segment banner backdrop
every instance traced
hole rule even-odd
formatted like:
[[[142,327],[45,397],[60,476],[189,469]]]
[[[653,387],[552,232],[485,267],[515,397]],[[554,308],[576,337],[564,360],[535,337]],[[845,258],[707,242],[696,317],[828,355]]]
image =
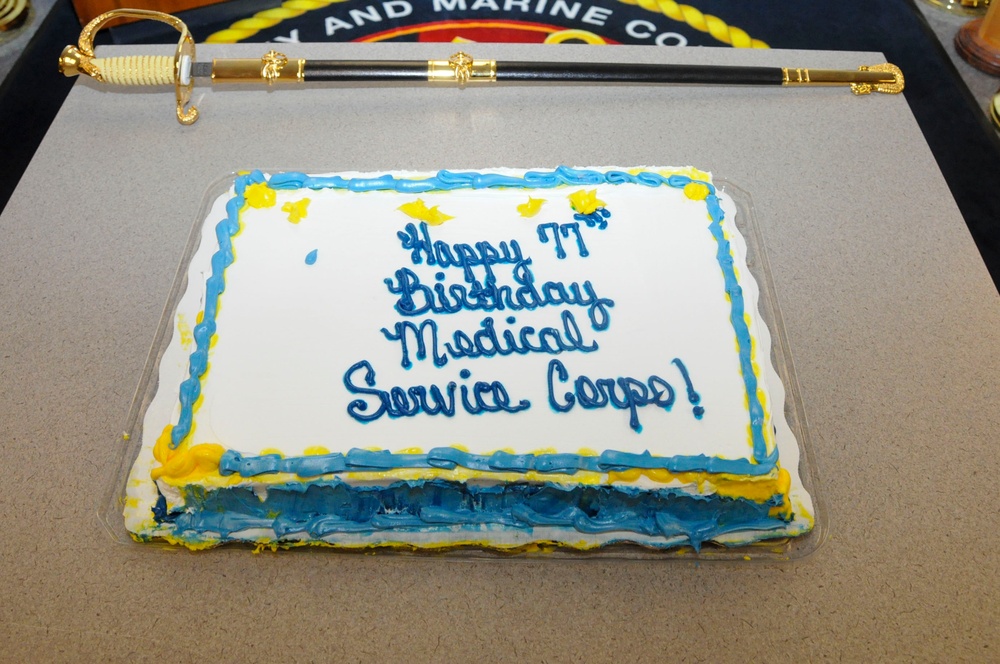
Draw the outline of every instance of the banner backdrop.
[[[387,0],[379,2],[368,0],[288,0],[279,7],[264,9],[209,34],[205,41],[220,43],[247,41],[300,42],[335,41],[375,42],[379,41],[560,43],[619,44],[674,46],[726,45],[765,48],[769,45],[740,27],[741,23],[760,23],[753,15],[754,2],[729,3],[701,2],[704,7],[715,10],[720,16],[692,6],[666,0]]]
[[[599,45],[704,46],[747,48],[784,48],[887,51],[901,39],[923,49],[935,39],[911,0],[839,0],[830,3],[811,0],[690,0],[685,4],[669,0],[236,0],[180,13],[198,43],[275,42],[457,42],[584,43]],[[120,44],[171,41],[171,27],[147,21],[111,28],[113,41]]]

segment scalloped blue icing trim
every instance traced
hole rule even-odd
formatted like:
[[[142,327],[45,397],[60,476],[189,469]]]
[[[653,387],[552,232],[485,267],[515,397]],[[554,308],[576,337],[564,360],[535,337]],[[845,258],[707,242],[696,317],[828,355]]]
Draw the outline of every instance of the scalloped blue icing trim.
[[[266,182],[269,187],[280,190],[313,189],[340,189],[355,192],[390,190],[405,193],[499,187],[550,188],[563,185],[636,184],[650,187],[667,186],[680,189],[693,182],[705,185],[710,192],[705,201],[711,221],[709,229],[718,244],[717,256],[731,304],[730,319],[735,331],[748,403],[753,459],[727,459],[705,455],[662,457],[608,450],[596,457],[573,454],[510,454],[502,451],[489,455],[476,455],[452,448],[435,448],[426,454],[399,454],[353,449],[347,453],[283,458],[277,455],[246,457],[232,450],[225,452],[220,463],[220,474],[250,477],[281,471],[308,478],[334,472],[381,471],[403,468],[452,468],[460,466],[474,470],[515,472],[572,473],[580,471],[620,471],[634,468],[663,469],[673,472],[700,471],[755,476],[771,473],[779,458],[776,447],[768,454],[764,433],[765,411],[757,395],[757,380],[751,357],[752,341],[744,316],[745,302],[735,271],[730,245],[721,227],[725,217],[713,184],[677,174],[666,176],[651,172],[597,171],[559,167],[550,172],[528,171],[523,176],[443,171],[424,179],[395,178],[391,175],[364,178],[316,177],[297,172],[278,173],[267,178],[258,170],[236,177],[233,198],[226,203],[227,216],[215,228],[219,248],[211,258],[212,272],[206,282],[205,311],[201,322],[194,328],[195,349],[189,357],[189,377],[180,385],[180,417],[171,432],[171,448],[176,448],[190,433],[193,420],[193,407],[201,392],[201,381],[207,367],[209,345],[216,328],[216,314],[225,285],[224,272],[233,261],[232,237],[240,230],[239,212],[245,205],[244,192],[250,184]]]

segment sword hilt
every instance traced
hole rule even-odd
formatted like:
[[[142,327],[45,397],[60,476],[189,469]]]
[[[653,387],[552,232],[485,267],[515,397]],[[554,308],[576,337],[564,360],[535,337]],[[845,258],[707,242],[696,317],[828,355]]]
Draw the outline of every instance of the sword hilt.
[[[101,14],[86,25],[81,32],[78,46],[67,45],[59,58],[59,71],[69,77],[83,73],[102,83],[133,86],[174,85],[177,99],[176,115],[180,123],[188,125],[196,121],[198,116],[198,108],[189,105],[193,88],[193,82],[190,71],[195,58],[195,45],[187,26],[179,19],[171,15],[155,11],[136,9],[116,9]],[[181,33],[174,56],[127,56],[108,58],[95,58],[93,43],[94,35],[111,21],[120,18],[132,18],[156,20],[172,26]]]

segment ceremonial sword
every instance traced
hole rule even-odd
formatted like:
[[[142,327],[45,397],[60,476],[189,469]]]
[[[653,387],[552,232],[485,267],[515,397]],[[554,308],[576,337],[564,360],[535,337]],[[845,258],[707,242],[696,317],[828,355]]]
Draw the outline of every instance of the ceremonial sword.
[[[371,82],[450,84],[460,87],[483,83],[554,83],[599,84],[603,83],[808,86],[849,86],[854,94],[884,93],[897,94],[905,88],[903,74],[894,64],[862,65],[857,71],[774,67],[580,62],[547,62],[478,60],[461,51],[444,60],[417,61],[359,60],[319,60],[291,59],[273,49],[256,59],[215,59],[211,62],[195,61],[195,44],[185,23],[171,14],[139,9],[116,9],[101,14],[83,27],[78,46],[68,45],[59,58],[59,71],[68,77],[83,73],[103,83],[134,86],[173,85],[176,93],[176,115],[179,122],[188,126],[197,120],[199,112],[190,102],[195,79],[208,79],[213,83],[298,84],[316,82],[360,83]],[[146,19],[164,22],[181,32],[174,56],[130,56],[96,58],[93,46],[94,35],[110,21],[120,18]]]

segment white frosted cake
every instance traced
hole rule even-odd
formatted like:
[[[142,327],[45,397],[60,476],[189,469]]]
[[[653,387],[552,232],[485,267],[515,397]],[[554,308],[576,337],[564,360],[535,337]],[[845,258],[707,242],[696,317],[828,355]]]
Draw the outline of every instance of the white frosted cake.
[[[278,546],[321,544],[347,548],[472,546],[503,550],[586,549],[621,543],[664,549],[713,543],[729,546],[804,534],[813,527],[812,505],[799,477],[799,447],[784,417],[784,389],[772,366],[770,334],[758,311],[758,292],[731,206],[706,173],[691,169],[561,169],[557,170],[319,175],[246,173],[211,207],[170,322],[169,341],[158,362],[156,390],[142,418],[141,445],[126,486],[125,525],[138,541],[160,539],[197,548],[233,541]]]

